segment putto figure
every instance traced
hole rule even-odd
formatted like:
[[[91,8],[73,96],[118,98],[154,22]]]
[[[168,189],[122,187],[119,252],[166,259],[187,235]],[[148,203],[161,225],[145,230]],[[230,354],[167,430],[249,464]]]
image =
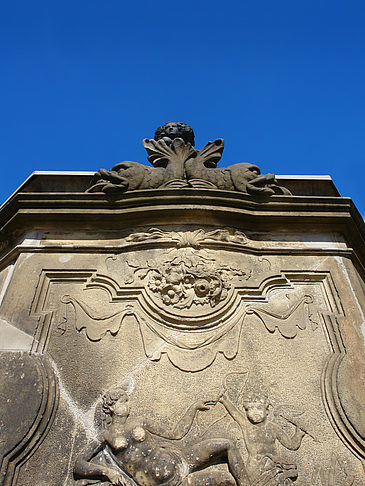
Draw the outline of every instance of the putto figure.
[[[290,191],[278,185],[273,174],[261,175],[258,166],[250,163],[240,163],[222,168],[217,168],[217,164],[221,158],[224,147],[224,139],[218,139],[213,142],[208,142],[200,151],[194,148],[194,133],[191,127],[185,123],[179,122],[169,122],[155,130],[155,139],[144,139],[143,144],[147,152],[149,161],[153,167],[149,167],[132,161],[127,161],[116,164],[111,170],[100,169],[95,175],[91,186],[86,192],[102,192],[114,198],[120,197],[124,192],[137,189],[178,188],[191,187],[217,189],[242,192],[253,195],[270,196],[275,194],[290,195]]]
[[[282,413],[285,407],[280,407],[274,411],[274,418],[270,416],[268,396],[262,390],[258,391],[253,390],[244,392],[241,398],[241,407],[237,408],[229,398],[225,388],[218,401],[224,406],[229,414],[240,427],[243,437],[248,456],[245,466],[251,485],[260,486],[290,486],[298,477],[297,467],[293,464],[284,464],[278,461],[276,447],[277,442],[289,450],[298,450],[307,432],[302,429]],[[295,429],[293,435],[287,434],[279,423],[280,417],[291,423]],[[298,410],[288,409],[293,413],[298,415]]]
[[[153,422],[143,417],[133,415],[129,403],[129,396],[124,387],[116,387],[105,394],[103,398],[103,410],[108,423],[99,442],[91,445],[77,458],[74,469],[76,478],[89,478],[80,481],[79,485],[95,484],[95,480],[99,480],[97,484],[109,484],[121,486],[177,486],[182,485],[197,486],[203,484],[217,486],[228,483],[222,481],[221,473],[206,468],[217,463],[226,463],[234,481],[228,484],[240,486],[250,486],[246,470],[238,449],[233,442],[227,439],[210,439],[201,441],[190,447],[183,447],[179,441],[188,434],[198,411],[209,410],[209,402],[198,401],[191,406],[171,432],[159,427]],[[198,483],[193,481],[190,474],[200,470]]]

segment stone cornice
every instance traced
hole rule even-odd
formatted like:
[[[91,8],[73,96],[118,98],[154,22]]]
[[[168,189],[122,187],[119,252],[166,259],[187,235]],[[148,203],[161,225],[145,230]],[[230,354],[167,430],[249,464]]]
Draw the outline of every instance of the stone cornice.
[[[358,263],[365,260],[365,224],[350,198],[323,196],[281,196],[277,195],[264,199],[231,191],[225,191],[213,189],[185,189],[174,189],[138,190],[126,193],[118,200],[114,202],[108,201],[104,194],[94,193],[56,192],[17,192],[0,209],[0,221],[4,254],[7,248],[27,232],[37,230],[57,230],[61,223],[64,230],[119,230],[131,225],[137,226],[142,225],[195,223],[200,220],[202,224],[209,224],[215,226],[231,226],[251,231],[270,231],[275,233],[296,232],[314,232],[337,231],[343,234],[349,248],[353,249]]]

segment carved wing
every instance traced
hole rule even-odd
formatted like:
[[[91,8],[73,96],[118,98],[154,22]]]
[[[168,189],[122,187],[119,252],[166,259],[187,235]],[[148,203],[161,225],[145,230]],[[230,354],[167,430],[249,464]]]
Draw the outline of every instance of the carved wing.
[[[320,442],[314,436],[314,435],[307,430],[307,426],[305,423],[305,418],[303,419],[304,411],[290,405],[282,405],[275,408],[273,412],[275,419],[279,421],[284,419],[285,421],[290,423],[293,425],[298,427],[302,430],[316,442]]]
[[[198,153],[196,162],[201,164],[208,168],[216,168],[218,163],[221,159],[224,148],[224,139],[218,139],[213,142],[208,142]]]
[[[196,152],[190,143],[185,143],[181,138],[177,138],[172,141],[171,145],[169,145],[163,140],[143,139],[143,145],[147,152],[149,162],[155,167],[159,167],[168,168],[166,167],[174,168],[175,178],[182,178],[184,174],[184,164],[186,160],[193,156]]]
[[[304,411],[296,408],[290,405],[283,405],[276,407],[273,412],[274,416],[277,418],[283,418],[291,423],[292,423],[296,424],[297,418],[303,415]]]

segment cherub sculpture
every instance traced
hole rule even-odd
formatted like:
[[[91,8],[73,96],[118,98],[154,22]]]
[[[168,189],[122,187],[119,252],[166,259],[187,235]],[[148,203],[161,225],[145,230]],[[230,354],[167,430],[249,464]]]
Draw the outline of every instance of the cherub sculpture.
[[[190,447],[184,446],[179,442],[189,432],[197,412],[209,409],[209,402],[199,401],[191,406],[171,432],[161,427],[152,421],[140,416],[133,416],[129,403],[129,396],[125,387],[117,387],[104,394],[103,410],[109,422],[98,442],[92,444],[77,458],[74,469],[75,478],[80,479],[80,485],[95,484],[95,479],[100,485],[139,486],[176,486],[186,484],[191,486],[205,484],[216,486],[223,484],[220,471],[216,472],[206,468],[214,464],[226,463],[232,476],[231,485],[250,486],[244,464],[237,448],[232,441],[222,438],[203,440]],[[194,482],[190,475],[196,471],[200,471],[199,482]]]
[[[276,446],[277,441],[288,450],[298,450],[304,437],[308,432],[298,426],[288,415],[301,415],[302,412],[288,406],[277,407],[271,415],[269,399],[264,391],[256,386],[251,389],[244,388],[241,397],[241,406],[237,407],[229,397],[226,385],[218,399],[233,419],[237,423],[241,430],[248,456],[245,466],[251,485],[256,486],[289,486],[297,479],[298,475],[296,466],[292,464],[284,464],[278,461]],[[294,428],[294,432],[291,436],[283,429],[282,418],[291,423]]]
[[[269,196],[275,194],[290,195],[290,191],[278,185],[273,174],[260,175],[260,170],[256,165],[248,163],[240,163],[222,168],[217,168],[217,164],[221,158],[224,147],[224,139],[218,139],[213,142],[209,142],[200,150],[194,149],[194,132],[189,125],[179,122],[169,122],[155,130],[155,139],[144,139],[143,144],[147,152],[149,161],[153,167],[130,161],[121,162],[117,164],[110,170],[100,169],[95,175],[91,186],[86,192],[103,192],[113,197],[117,197],[128,190],[143,189],[153,189],[164,187],[179,188],[183,187],[212,188],[239,191],[247,194]]]

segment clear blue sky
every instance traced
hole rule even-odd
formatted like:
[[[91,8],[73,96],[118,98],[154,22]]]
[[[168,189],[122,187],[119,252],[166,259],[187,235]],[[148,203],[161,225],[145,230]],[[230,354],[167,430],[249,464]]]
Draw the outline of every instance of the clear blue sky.
[[[0,14],[1,104],[0,157],[3,176],[0,180],[0,202],[4,201],[33,170],[97,170],[123,160],[147,161],[141,139],[152,138],[155,128],[166,121],[185,121],[194,128],[198,148],[214,138],[225,138],[225,149],[222,165],[243,161],[257,162],[263,171],[281,174],[330,174],[343,196],[352,196],[361,213],[365,214],[364,164],[365,156],[365,0],[294,0],[188,1],[172,2],[107,0],[19,1],[2,2]]]

